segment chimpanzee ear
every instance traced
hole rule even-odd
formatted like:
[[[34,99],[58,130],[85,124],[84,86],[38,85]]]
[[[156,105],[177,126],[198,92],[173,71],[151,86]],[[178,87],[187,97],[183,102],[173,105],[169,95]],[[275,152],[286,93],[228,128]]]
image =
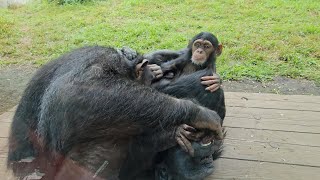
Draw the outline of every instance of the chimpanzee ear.
[[[142,63],[141,64],[141,68],[143,68],[148,65],[149,61],[147,59],[143,59]]]
[[[220,56],[222,52],[223,46],[222,44],[219,44],[217,49],[216,50],[216,56]]]
[[[138,72],[139,71],[143,71],[144,68],[148,65],[149,61],[147,59],[143,59],[142,62],[137,64],[136,67],[136,71]]]

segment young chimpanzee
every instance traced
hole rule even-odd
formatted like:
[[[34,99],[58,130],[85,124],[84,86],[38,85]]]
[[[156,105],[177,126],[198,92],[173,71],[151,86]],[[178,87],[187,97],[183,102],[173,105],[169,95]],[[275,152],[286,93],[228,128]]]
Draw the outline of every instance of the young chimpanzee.
[[[215,110],[220,116],[224,120],[225,114],[224,94],[222,88],[219,89],[220,83],[220,78],[214,78],[216,71],[216,58],[222,54],[222,46],[214,35],[208,32],[201,32],[191,39],[186,50],[182,51],[183,53],[175,59],[160,64],[164,77],[153,83],[153,86],[160,91],[179,98],[186,98],[195,99],[202,105],[210,109]],[[210,84],[218,84],[214,88],[210,89],[211,93],[204,91],[201,93],[197,92],[204,89],[200,87],[199,79],[209,81],[202,81],[202,84],[206,85]],[[171,80],[165,75],[169,73],[175,73]],[[153,57],[157,57],[157,53],[153,53]]]
[[[17,176],[25,176],[20,168],[29,166],[39,168],[39,172],[45,172],[43,179],[90,179],[98,176],[109,179],[117,179],[119,171],[126,157],[129,146],[133,139],[140,139],[139,137],[148,137],[155,134],[159,134],[158,138],[152,143],[165,146],[160,150],[165,150],[176,145],[176,140],[184,141],[190,134],[191,138],[193,133],[181,127],[184,123],[199,129],[208,129],[214,132],[219,139],[223,138],[220,117],[213,111],[200,106],[188,100],[178,99],[164,94],[142,84],[150,80],[148,67],[139,57],[133,61],[129,61],[126,57],[115,49],[96,46],[78,49],[55,60],[40,68],[28,85],[19,104],[12,123],[9,141],[8,166],[12,168]],[[24,160],[31,156],[35,157],[34,164]],[[140,142],[149,143],[148,138],[142,138]],[[155,154],[153,152],[146,152],[146,156]],[[152,149],[158,152],[158,149]]]
[[[201,79],[210,81],[204,82],[204,84],[212,83],[212,81],[218,85],[207,88],[212,92],[216,90],[220,87],[218,86],[220,78],[215,74],[216,70],[216,59],[222,52],[222,45],[218,43],[218,39],[211,33],[207,32],[202,32],[193,37],[190,41],[186,49],[178,51],[162,50],[151,53],[144,56],[147,60],[148,59],[150,64],[156,64],[160,66],[164,76],[165,77],[153,83],[153,87],[156,87],[156,89],[160,89],[164,87],[175,79],[182,75],[186,75],[202,69],[212,69],[211,77],[208,76]],[[216,77],[212,77],[213,74]]]
[[[222,51],[222,45],[220,45],[216,37],[210,33],[200,33],[191,40],[186,50],[176,51],[161,50],[144,56],[149,62],[159,64],[164,70],[164,76],[156,81],[153,82],[152,86],[156,89],[167,94],[172,95],[178,98],[190,99],[204,106],[216,111],[223,121],[225,115],[225,106],[223,89],[212,88],[213,92],[207,92],[203,86],[221,82],[216,82],[212,76],[215,71],[215,65],[216,57],[220,55]],[[134,173],[139,174],[139,171],[145,167],[142,166],[133,166],[137,161],[141,164],[146,161],[138,158],[142,156],[134,157],[137,153],[136,146],[130,146],[129,154],[126,162],[123,166],[120,175],[124,179],[134,179]],[[193,156],[195,150],[191,146],[190,142],[186,140],[185,142],[179,143],[183,149]],[[215,151],[213,157],[216,158],[220,155],[222,142],[220,141],[216,141],[210,146],[214,146]],[[156,72],[158,72],[158,76],[161,77],[161,70],[159,74],[158,66],[149,65]],[[179,156],[180,160],[184,158],[186,159],[190,158],[187,153],[185,156]],[[203,170],[202,176],[208,175],[208,170],[204,169]],[[166,159],[167,155],[160,155],[160,159]],[[202,164],[193,164],[201,168]],[[200,79],[209,80],[201,83]],[[200,137],[201,139],[207,138],[207,135]],[[214,139],[210,136],[209,143]],[[153,148],[159,147],[155,144]],[[150,151],[155,152],[151,147]],[[140,146],[137,150],[141,150]],[[157,170],[158,174],[161,170]],[[144,149],[149,148],[144,146]],[[201,148],[196,149],[201,151]],[[170,171],[167,175],[170,176]],[[169,58],[176,58],[172,60]],[[154,137],[155,140],[158,137]],[[184,167],[178,167],[182,169]],[[162,164],[164,167],[165,163]],[[190,129],[191,127],[186,127]]]

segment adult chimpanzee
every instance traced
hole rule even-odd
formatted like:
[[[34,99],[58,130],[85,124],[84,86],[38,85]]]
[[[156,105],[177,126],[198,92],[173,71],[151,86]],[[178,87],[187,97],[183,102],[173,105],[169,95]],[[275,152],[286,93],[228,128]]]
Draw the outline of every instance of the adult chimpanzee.
[[[206,91],[203,85],[219,84],[215,77],[212,76],[215,71],[215,65],[216,57],[220,55],[222,51],[222,46],[213,34],[204,32],[197,35],[190,41],[187,49],[179,51],[174,51],[162,50],[143,56],[147,58],[151,63],[155,63],[161,66],[164,72],[164,76],[157,81],[153,82],[152,86],[158,90],[167,94],[180,98],[187,98],[192,100],[217,112],[223,121],[225,114],[225,109],[224,94],[222,89],[218,89],[219,86],[210,87],[210,92]],[[123,166],[120,176],[124,179],[134,179],[135,175],[139,173],[145,167],[141,166],[133,166],[136,162],[140,162],[141,165],[146,162],[146,158],[140,159],[141,155],[137,155],[139,150],[141,153],[141,146],[134,146],[138,143],[135,142],[133,146],[130,147],[129,155],[126,162]],[[195,179],[207,176],[210,171],[211,173],[214,168],[205,166],[198,162],[194,164],[186,153],[184,156],[173,156],[179,158],[170,161],[179,161],[184,159],[200,169],[204,172],[200,174],[192,179]],[[213,157],[211,160],[216,158],[220,155],[222,142],[220,141],[216,141],[210,146],[213,146],[214,151],[212,151]],[[191,155],[194,156],[194,148],[185,148],[191,146],[188,141],[185,141],[186,146],[180,146]],[[151,66],[156,73],[157,71],[160,78],[161,76],[161,70],[156,66]],[[199,138],[202,139],[206,139],[203,137],[209,137],[209,144],[213,138],[211,136],[206,135]],[[160,159],[166,159],[168,155],[160,155]],[[210,80],[200,84],[200,79]],[[168,171],[167,176],[171,178],[173,177],[169,172]],[[182,166],[179,166],[180,170],[186,169]],[[149,151],[156,152],[152,147]],[[156,171],[158,175],[160,171],[162,168]],[[163,168],[167,163],[162,163]],[[195,149],[201,152],[201,148]],[[208,156],[203,153],[203,157]],[[183,177],[181,176],[182,172],[179,177],[183,179]],[[175,150],[181,152],[178,148]],[[168,152],[176,152],[171,150]],[[144,146],[144,149],[149,148]],[[190,172],[193,173],[200,173],[198,172]],[[174,176],[177,179],[179,176]],[[155,144],[153,148],[157,147]]]
[[[96,172],[93,177],[99,176],[108,179],[117,179],[119,170],[127,154],[129,144],[134,139],[147,140],[139,137],[147,137],[158,133],[157,145],[164,145],[163,150],[175,146],[175,138],[181,141],[185,140],[188,136],[192,137],[193,133],[184,128],[180,128],[184,122],[198,129],[210,129],[216,134],[217,138],[223,138],[219,115],[215,112],[202,107],[188,100],[177,99],[159,92],[138,82],[149,82],[151,74],[145,62],[139,57],[131,61],[114,49],[95,46],[78,49],[47,64],[38,71],[29,84],[20,102],[12,123],[9,144],[8,165],[13,168],[15,173],[19,175],[18,162],[30,156],[35,156],[46,153],[43,157],[56,168],[44,176],[48,179],[66,179],[88,178],[93,174],[87,173],[80,167],[85,167],[91,172]],[[46,164],[39,163],[44,166],[51,166]],[[141,67],[145,70],[140,71]],[[73,174],[74,170],[78,173]]]

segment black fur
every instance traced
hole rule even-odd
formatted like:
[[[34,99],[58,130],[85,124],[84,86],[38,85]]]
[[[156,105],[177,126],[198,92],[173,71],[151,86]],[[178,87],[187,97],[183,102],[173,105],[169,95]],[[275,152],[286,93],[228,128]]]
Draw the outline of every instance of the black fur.
[[[191,39],[186,49],[178,51],[157,51],[144,56],[149,59],[151,63],[155,63],[166,69],[164,73],[171,72],[175,73],[173,78],[167,78],[165,73],[164,77],[158,81],[154,82],[153,87],[160,91],[181,99],[189,99],[196,103],[206,107],[217,112],[221,118],[221,124],[222,126],[226,111],[225,106],[224,92],[221,88],[212,93],[205,90],[205,87],[201,83],[201,77],[211,75],[215,70],[216,55],[213,52],[209,57],[204,65],[198,66],[192,65],[196,68],[191,71],[189,70],[184,70],[187,64],[191,64],[192,50],[192,45],[195,40],[200,39],[204,39],[210,41],[214,47],[218,47],[219,43],[218,39],[213,34],[206,32],[202,32]],[[208,175],[208,168],[204,167],[200,164],[192,164],[193,159],[187,154],[182,152],[180,147],[171,148],[165,155],[160,155],[160,159],[165,159],[156,170],[156,180],[187,179],[185,175],[189,173],[189,179],[196,180],[201,179]],[[221,155],[223,147],[223,140],[215,141],[212,153],[212,159],[215,160]],[[178,162],[182,161],[186,163],[187,162],[193,165],[195,169],[203,169],[200,171],[185,172],[191,170],[186,166],[188,165],[176,167],[172,166],[172,161]],[[180,172],[180,174],[175,174],[167,169],[173,169]],[[166,169],[165,173],[160,169]],[[197,148],[201,151],[201,146]],[[164,173],[164,176],[158,175]],[[207,156],[204,153],[203,156]]]
[[[163,131],[172,136],[165,137],[171,147],[175,145],[173,137],[175,127],[183,123],[187,123],[196,127],[196,123],[201,121],[205,124],[215,124],[221,120],[215,112],[201,107],[188,100],[179,100],[159,92],[138,82],[135,76],[135,66],[142,58],[130,61],[115,49],[96,46],[78,49],[57,59],[40,68],[29,84],[20,102],[12,123],[9,142],[8,166],[13,168],[15,174],[19,174],[19,169],[12,164],[18,164],[21,159],[31,156],[37,157],[39,151],[52,153],[53,158],[61,156],[65,158],[70,158],[94,173],[104,161],[108,161],[108,168],[98,174],[102,177],[111,179],[116,178],[127,151],[128,145],[134,137],[151,135]]]

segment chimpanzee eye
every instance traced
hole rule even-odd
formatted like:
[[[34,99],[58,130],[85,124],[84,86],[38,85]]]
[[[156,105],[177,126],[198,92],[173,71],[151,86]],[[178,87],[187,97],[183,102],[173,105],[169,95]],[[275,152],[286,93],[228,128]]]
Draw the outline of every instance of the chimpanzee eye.
[[[199,46],[200,48],[200,43],[195,43],[194,46],[198,48]]]
[[[207,49],[211,48],[210,47],[210,45],[205,45],[204,47]]]

